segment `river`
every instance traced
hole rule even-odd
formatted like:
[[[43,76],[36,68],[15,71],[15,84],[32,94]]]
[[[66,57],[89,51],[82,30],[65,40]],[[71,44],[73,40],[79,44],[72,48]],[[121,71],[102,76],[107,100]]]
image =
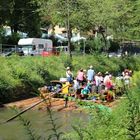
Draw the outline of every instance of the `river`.
[[[52,132],[48,130],[52,127],[51,126],[49,123],[49,116],[46,111],[38,110],[30,110],[23,114],[22,113],[22,117],[25,119],[30,121],[31,123],[31,127],[33,128],[36,135],[40,135],[42,138],[40,139],[47,138]],[[4,124],[0,124],[0,140],[29,140],[29,138],[27,134],[26,134],[27,132],[19,118],[16,118],[16,119]],[[71,125],[80,120],[83,121],[87,120],[87,116],[84,112],[78,111],[67,111],[63,112],[59,111],[61,112],[53,112],[53,117],[58,119],[56,119],[55,123],[58,125],[62,125],[60,131],[67,132],[68,132],[72,129]],[[5,121],[11,117],[16,114],[14,110],[10,109],[8,109],[2,108],[4,109],[0,109],[0,123],[4,122]]]

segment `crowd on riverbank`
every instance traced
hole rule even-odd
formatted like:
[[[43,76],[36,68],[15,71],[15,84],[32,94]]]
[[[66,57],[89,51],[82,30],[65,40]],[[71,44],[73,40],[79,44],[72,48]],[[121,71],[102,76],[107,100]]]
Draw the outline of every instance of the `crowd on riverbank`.
[[[67,67],[66,72],[67,82],[71,84],[74,89],[74,96],[77,98],[87,98],[91,96],[93,94],[99,97],[100,96],[104,97],[105,100],[110,101],[115,99],[117,94],[123,94],[124,90],[125,89],[130,87],[131,83],[132,71],[128,69],[126,69],[121,73],[119,73],[117,77],[114,76],[110,73],[108,71],[104,73],[98,72],[96,73],[94,70],[92,64],[87,71],[82,68],[78,71],[76,77],[74,77],[70,67]],[[94,95],[92,98],[96,99],[96,97]]]

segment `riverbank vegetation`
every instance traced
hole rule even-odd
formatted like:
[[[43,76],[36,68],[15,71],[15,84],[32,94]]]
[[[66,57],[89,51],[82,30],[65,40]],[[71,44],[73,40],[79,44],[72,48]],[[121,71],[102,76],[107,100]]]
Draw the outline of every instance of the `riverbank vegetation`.
[[[1,63],[0,67],[1,71],[0,76],[0,102],[4,103],[25,98],[32,96],[34,96],[38,93],[37,89],[41,86],[48,84],[51,80],[59,80],[60,77],[65,77],[65,71],[67,66],[71,66],[73,73],[74,71],[74,76],[76,76],[77,72],[80,68],[88,69],[89,65],[93,65],[95,72],[100,72],[104,73],[108,71],[114,75],[116,75],[121,72],[126,68],[128,68],[134,71],[140,69],[140,61],[138,56],[133,56],[121,58],[114,58],[116,57],[108,58],[107,56],[103,55],[96,55],[74,56],[72,61],[71,61],[67,55],[62,55],[58,57],[57,56],[49,57],[23,57],[13,56],[5,58],[1,57],[0,58],[0,63]]]
[[[140,115],[140,97],[139,92],[140,86],[138,77],[140,76],[140,72],[136,72],[133,77],[133,84],[130,90],[127,90],[125,93],[124,98],[120,99],[120,101],[118,105],[114,108],[110,108],[90,102],[81,101],[81,102],[77,104],[84,108],[88,117],[84,120],[75,117],[75,118],[71,123],[71,127],[69,131],[70,132],[65,131],[64,130],[62,134],[60,128],[56,123],[54,117],[55,117],[50,109],[45,111],[49,112],[48,113],[51,120],[52,128],[50,125],[50,130],[54,131],[54,135],[48,133],[48,138],[37,137],[38,133],[38,132],[35,134],[31,133],[33,134],[32,138],[41,140],[51,138],[49,139],[64,140],[75,140],[73,139],[80,140],[139,140],[140,138],[140,119],[139,121]],[[32,132],[31,122],[25,125],[25,130],[27,130],[27,132],[29,127],[30,127],[30,131]],[[31,138],[29,133],[29,138]],[[57,135],[57,134],[61,134],[62,135]],[[58,120],[60,119],[59,117]],[[59,132],[61,133],[56,133]]]
[[[140,138],[140,111],[140,97],[139,92],[140,86],[138,76],[140,76],[140,72],[136,72],[138,73],[134,74],[133,81],[133,85],[131,88],[131,90],[127,90],[125,94],[125,98],[121,99],[121,100],[117,107],[116,107],[110,111],[109,110],[104,108],[104,109],[97,106],[96,109],[91,107],[89,107],[89,123],[81,122],[80,123],[73,126],[74,130],[73,132],[66,135],[68,138],[69,136],[68,140],[76,139],[82,140],[80,139],[87,140],[139,140]]]
[[[42,136],[32,124],[32,122],[19,116],[23,126],[26,128],[27,136],[23,139],[27,139],[28,135],[30,140],[54,139],[61,140],[140,140],[140,84],[139,80],[140,74],[140,56],[128,56],[129,54],[125,56],[108,58],[108,56],[100,53],[108,53],[111,51],[117,51],[120,49],[125,48],[125,41],[130,41],[135,44],[139,43],[140,23],[140,0],[131,1],[133,0],[77,0],[73,1],[69,0],[39,0],[25,0],[27,1],[20,0],[16,1],[4,0],[0,0],[1,3],[0,8],[0,50],[3,51],[3,48],[15,47],[19,39],[24,36],[20,34],[24,34],[28,37],[43,37],[41,31],[45,30],[46,36],[43,38],[48,38],[48,32],[51,26],[52,28],[51,38],[54,39],[53,42],[54,47],[58,44],[58,40],[55,41],[55,33],[54,26],[59,25],[66,28],[66,32],[69,50],[72,49],[71,39],[72,37],[72,33],[76,34],[80,33],[80,35],[84,37],[86,41],[83,40],[81,46],[76,44],[75,51],[80,51],[84,52],[84,55],[73,55],[71,60],[68,55],[64,55],[48,57],[34,56],[20,57],[15,55],[8,57],[0,57],[0,105],[6,103],[39,95],[38,94],[38,88],[47,84],[52,80],[56,80],[65,76],[66,67],[70,66],[75,76],[80,68],[87,69],[92,64],[95,71],[104,73],[108,71],[115,76],[127,68],[133,71],[132,83],[131,88],[124,91],[123,97],[115,108],[110,109],[93,103],[81,101],[77,103],[79,107],[84,107],[87,112],[88,119],[83,121],[77,118],[76,122],[71,123],[73,130],[72,128],[68,134],[63,130],[63,134],[58,128],[53,115],[50,109],[47,110],[48,115],[45,120],[49,119],[51,126],[52,134],[50,134],[41,127],[41,132],[47,133],[48,138]],[[116,47],[107,41],[111,39],[121,46]],[[11,34],[8,36],[5,26],[10,27]],[[89,52],[89,56],[85,54]],[[8,135],[6,131],[5,135]],[[71,50],[70,52],[69,51],[71,57]],[[17,128],[15,130],[16,133]]]
[[[86,102],[78,102],[78,106],[85,108],[87,112],[88,118],[86,121],[80,120],[71,123],[72,127],[70,133],[63,133],[59,136],[51,135],[49,132],[48,137],[52,138],[58,138],[58,140],[72,140],[74,139],[81,140],[139,140],[140,138],[140,120],[139,122],[140,114],[140,101],[139,92],[140,86],[139,82],[140,72],[139,73],[140,65],[140,60],[138,56],[129,56],[121,58],[114,57],[110,58],[104,55],[92,55],[78,56],[74,56],[72,60],[69,60],[69,57],[65,55],[49,57],[25,57],[13,56],[5,58],[1,57],[0,59],[1,63],[0,68],[1,68],[0,79],[1,80],[0,85],[0,96],[1,102],[8,102],[14,99],[19,99],[19,97],[29,97],[29,95],[35,95],[38,91],[37,92],[38,87],[43,85],[47,83],[51,80],[58,79],[65,76],[65,71],[67,66],[70,66],[75,76],[80,67],[87,69],[92,63],[96,72],[100,71],[104,73],[106,71],[110,71],[114,76],[126,68],[128,68],[134,71],[133,76],[133,83],[130,90],[127,90],[124,95],[125,98],[120,99],[119,103],[116,107],[111,109],[94,103]],[[22,118],[22,126],[23,124],[26,131],[29,135],[29,140],[31,137],[37,139],[41,139],[39,132],[36,132],[36,128],[32,127],[32,122],[27,119]],[[57,126],[56,122],[52,119],[53,115],[51,111],[50,118],[55,129],[53,128],[52,132],[56,132],[58,134],[57,132],[61,132]],[[47,139],[46,137],[42,139]],[[30,134],[27,132],[31,132]]]

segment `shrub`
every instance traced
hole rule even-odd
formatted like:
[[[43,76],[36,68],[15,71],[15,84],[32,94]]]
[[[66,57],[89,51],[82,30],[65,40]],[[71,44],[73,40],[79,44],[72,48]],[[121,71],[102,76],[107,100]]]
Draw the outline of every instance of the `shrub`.
[[[131,57],[123,58],[123,60],[119,58],[109,58],[104,55],[96,54],[92,55],[78,56],[73,56],[73,60],[69,59],[69,56],[65,55],[48,57],[42,57],[38,56],[34,57],[28,56],[30,57],[21,57],[17,56],[5,57],[7,58],[0,57],[0,63],[1,63],[0,67],[1,71],[0,76],[0,102],[9,102],[9,100],[16,99],[19,97],[28,97],[37,92],[38,87],[44,85],[50,81],[51,80],[57,80],[61,77],[65,77],[66,66],[70,66],[71,67],[75,77],[76,77],[77,73],[77,72],[80,68],[87,69],[91,65],[93,65],[95,72],[100,72],[104,73],[107,71],[111,72],[113,74],[118,74],[116,73],[121,72],[126,68],[130,68],[128,69],[136,70],[140,69],[140,62],[139,57]]]

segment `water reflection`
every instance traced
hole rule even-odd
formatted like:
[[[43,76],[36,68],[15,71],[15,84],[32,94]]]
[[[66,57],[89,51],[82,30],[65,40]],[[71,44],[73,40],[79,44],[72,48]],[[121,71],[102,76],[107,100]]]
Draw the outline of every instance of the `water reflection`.
[[[49,116],[47,112],[39,110],[31,110],[21,115],[25,118],[25,119],[30,120],[33,129],[35,130],[36,134],[40,135],[45,138],[49,137],[47,136],[52,132],[48,130],[52,127],[48,122],[49,120]],[[14,119],[16,120],[12,120],[12,121],[5,124],[1,124],[0,127],[0,140],[26,140],[26,139],[28,140],[28,136],[26,135],[26,131],[22,125],[18,118]],[[53,112],[53,116],[55,120],[57,125],[62,125],[61,130],[61,131],[65,132],[69,132],[72,128],[71,129],[71,125],[80,120],[85,121],[87,121],[87,115],[84,113],[80,111],[68,111],[64,112],[60,111],[62,112]],[[0,109],[0,123],[5,121],[15,114],[15,113],[13,110],[9,109]]]

